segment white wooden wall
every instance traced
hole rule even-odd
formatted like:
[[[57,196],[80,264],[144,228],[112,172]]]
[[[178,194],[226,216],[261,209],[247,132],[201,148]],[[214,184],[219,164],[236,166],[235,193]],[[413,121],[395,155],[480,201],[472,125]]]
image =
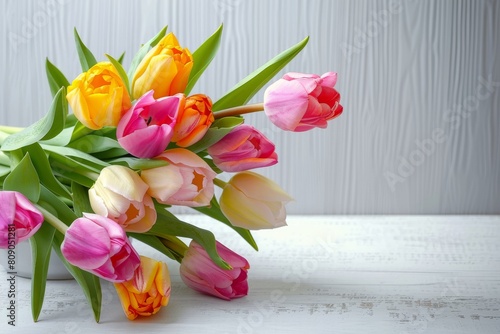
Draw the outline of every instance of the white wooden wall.
[[[305,50],[281,72],[297,71],[321,74],[330,70],[339,72],[338,89],[342,94],[344,114],[326,129],[303,133],[283,133],[274,128],[262,114],[249,117],[248,122],[255,125],[276,143],[280,164],[260,171],[280,184],[297,200],[289,206],[289,213],[326,214],[473,214],[500,213],[500,49],[500,2],[492,0],[451,1],[367,0],[338,1],[332,0],[251,0],[178,0],[108,1],[46,0],[1,0],[0,5],[0,124],[26,126],[40,118],[50,105],[50,93],[45,77],[44,61],[46,56],[72,80],[80,71],[73,41],[73,27],[77,28],[82,38],[94,53],[104,60],[104,52],[117,56],[126,50],[126,66],[137,48],[165,25],[175,32],[181,43],[193,50],[223,22],[224,34],[220,52],[193,91],[207,93],[215,100],[242,78],[279,52],[309,35],[311,40]],[[253,101],[261,101],[263,94],[261,90]]]

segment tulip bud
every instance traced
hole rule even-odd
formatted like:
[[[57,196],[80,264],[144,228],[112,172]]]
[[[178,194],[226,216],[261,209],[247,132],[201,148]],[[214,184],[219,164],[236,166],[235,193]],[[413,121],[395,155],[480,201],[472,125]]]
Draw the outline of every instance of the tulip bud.
[[[132,278],[136,269],[140,264],[140,260],[139,256],[131,244],[123,228],[111,219],[94,214],[84,213],[84,217],[76,219],[70,226],[66,232],[64,240],[61,246],[61,251],[68,262],[80,268],[111,282],[122,282]]]
[[[186,149],[180,148],[167,150],[155,158],[167,161],[169,164],[165,166],[148,169],[141,172],[141,177],[149,187],[148,194],[162,204],[196,207],[209,205],[214,193],[214,187],[213,180],[216,174],[205,161],[194,153]]]
[[[248,171],[236,173],[229,181],[223,189],[220,199],[220,208],[224,214],[234,226],[242,227],[250,230],[269,229],[284,226],[286,225],[286,213],[285,204],[293,199],[274,182],[264,176]]]
[[[44,219],[44,217],[40,211],[21,193],[14,191],[0,191],[0,247],[5,249],[29,238],[38,231]]]
[[[112,165],[102,169],[100,174],[93,186],[89,190],[89,199],[94,212],[105,217],[112,219],[122,226],[126,231],[142,233],[148,231],[156,221],[157,216],[153,201],[147,193],[148,185],[144,183],[137,173],[126,167],[119,165]]]
[[[180,271],[181,277],[186,285],[197,291],[227,300],[247,296],[248,290],[247,273],[250,266],[246,259],[232,251],[217,241],[216,247],[218,254],[233,268],[228,270],[220,269],[210,258],[205,249],[193,240],[188,247],[180,266]]]
[[[199,141],[206,133],[211,125],[214,121],[214,116],[211,110],[212,106],[212,101],[208,96],[201,94],[196,94],[186,98],[186,102],[184,108],[180,110],[177,120],[177,123],[174,128],[174,134],[171,141],[174,142],[180,147],[187,147]]]
[[[149,316],[157,313],[162,306],[166,306],[169,300],[171,288],[170,278],[168,268],[166,264],[140,255],[140,265],[136,270],[133,278],[127,281],[120,283],[114,283],[115,287],[125,314],[129,320],[133,320],[139,316]]]
[[[340,95],[334,88],[337,78],[337,74],[332,72],[327,72],[320,77],[313,74],[291,73],[286,74],[283,78],[275,82],[266,89],[264,96],[264,109],[266,114],[273,124],[284,130],[298,132],[310,130],[316,127],[323,128],[327,128],[327,121],[335,118],[342,113],[343,107],[339,104],[340,100]]]
[[[176,123],[178,111],[183,109],[184,101],[184,94],[177,94],[173,96],[163,97],[156,100],[153,97],[153,91],[149,91],[138,99],[134,105],[122,118],[118,124],[116,133],[118,141],[123,148],[128,152],[133,155],[140,158],[151,158],[157,156],[165,150],[173,135],[173,129]]]
[[[150,50],[142,60],[138,66],[132,80],[132,96],[136,99],[143,95],[148,91],[153,90],[155,99],[166,96],[170,96],[184,91],[187,85],[191,70],[193,66],[193,58],[189,50],[180,46],[177,39],[173,33],[169,33],[160,40],[157,45]]]
[[[243,124],[236,127],[219,141],[206,150],[212,158],[217,167],[226,172],[235,172],[273,165],[278,162],[274,144],[255,128],[249,125]]]
[[[108,62],[100,62],[91,67],[88,71],[81,74],[76,78],[68,88],[66,97],[72,109],[75,116],[82,124],[91,129],[97,130],[105,126],[116,126],[122,116],[131,106],[130,98],[126,88],[121,78],[112,64]]]

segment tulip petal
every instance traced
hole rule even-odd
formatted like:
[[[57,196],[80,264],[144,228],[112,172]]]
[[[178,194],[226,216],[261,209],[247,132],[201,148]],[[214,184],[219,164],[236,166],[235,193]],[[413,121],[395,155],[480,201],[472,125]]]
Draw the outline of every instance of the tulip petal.
[[[321,77],[322,80],[321,83],[322,86],[331,87],[333,88],[336,84],[337,80],[337,73],[333,72],[325,72]]]
[[[280,79],[265,90],[264,103],[265,113],[274,124],[279,127],[286,130],[293,130],[300,122],[307,109],[308,103],[308,94],[302,85],[296,81],[288,81]]]
[[[228,270],[224,270],[215,265],[206,252],[198,243],[192,241],[185,255],[180,267],[181,277],[185,284],[197,291],[207,294],[212,295],[225,300],[244,296],[248,290],[248,284],[245,291],[246,277],[246,273],[249,267],[248,263],[245,259],[224,246],[218,242],[216,243],[217,251],[225,261],[229,263],[233,269]]]
[[[231,184],[248,197],[258,199],[264,201],[281,201],[288,202],[294,199],[288,194],[275,182],[259,174],[245,170],[245,172],[241,172],[233,176]]]
[[[61,246],[61,250],[68,261],[73,264],[83,269],[93,269],[101,266],[108,260],[110,245],[110,240],[109,235],[104,228],[95,224],[88,223],[86,219],[81,218],[74,221],[70,228],[67,232],[64,240]],[[81,250],[85,248],[85,253]]]

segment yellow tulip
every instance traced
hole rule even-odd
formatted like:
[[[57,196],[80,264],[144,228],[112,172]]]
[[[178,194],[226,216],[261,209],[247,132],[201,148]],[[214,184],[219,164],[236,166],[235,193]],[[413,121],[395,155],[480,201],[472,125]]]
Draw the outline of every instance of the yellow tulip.
[[[114,285],[118,295],[125,314],[129,320],[133,320],[139,316],[149,316],[157,313],[161,307],[167,305],[170,297],[171,285],[168,268],[166,264],[147,257],[141,256],[141,265],[136,271],[132,279],[121,283],[115,283]]]
[[[285,204],[293,199],[273,181],[263,176],[253,172],[245,171],[234,175],[224,187],[220,199],[220,208],[232,225],[252,230],[277,228],[286,225],[286,213]]]
[[[173,95],[177,93],[181,93],[185,90],[193,64],[193,58],[189,50],[180,46],[177,39],[173,33],[170,33],[161,39],[159,43],[149,51],[139,64],[133,77],[132,84],[132,94],[135,100],[150,90],[155,91],[153,96],[156,100],[161,97]]]
[[[80,74],[72,83],[68,88],[67,97],[68,102],[72,109],[74,114],[79,121],[88,128],[96,130],[106,126],[116,126],[122,116],[131,106],[130,98],[122,80],[113,65],[108,62],[100,62],[91,67],[88,71]]]

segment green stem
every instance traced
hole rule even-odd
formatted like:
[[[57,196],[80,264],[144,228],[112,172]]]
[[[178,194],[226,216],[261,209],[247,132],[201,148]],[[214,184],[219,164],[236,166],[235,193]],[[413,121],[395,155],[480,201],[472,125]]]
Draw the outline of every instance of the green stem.
[[[217,178],[216,178],[213,180],[214,184],[223,189],[227,184],[228,183],[224,181]]]
[[[68,228],[69,227],[51,213],[41,206],[37,204],[34,205],[41,211],[44,216],[45,220],[60,232],[61,232],[64,236],[66,232]]]
[[[174,236],[165,236],[167,235],[160,237],[160,240],[165,246],[178,254],[183,257],[188,248],[188,246],[178,238]]]
[[[256,112],[263,111],[264,109],[263,103],[259,103],[255,104],[240,106],[226,109],[214,112],[214,118],[217,119],[230,116],[238,116],[244,114]]]

